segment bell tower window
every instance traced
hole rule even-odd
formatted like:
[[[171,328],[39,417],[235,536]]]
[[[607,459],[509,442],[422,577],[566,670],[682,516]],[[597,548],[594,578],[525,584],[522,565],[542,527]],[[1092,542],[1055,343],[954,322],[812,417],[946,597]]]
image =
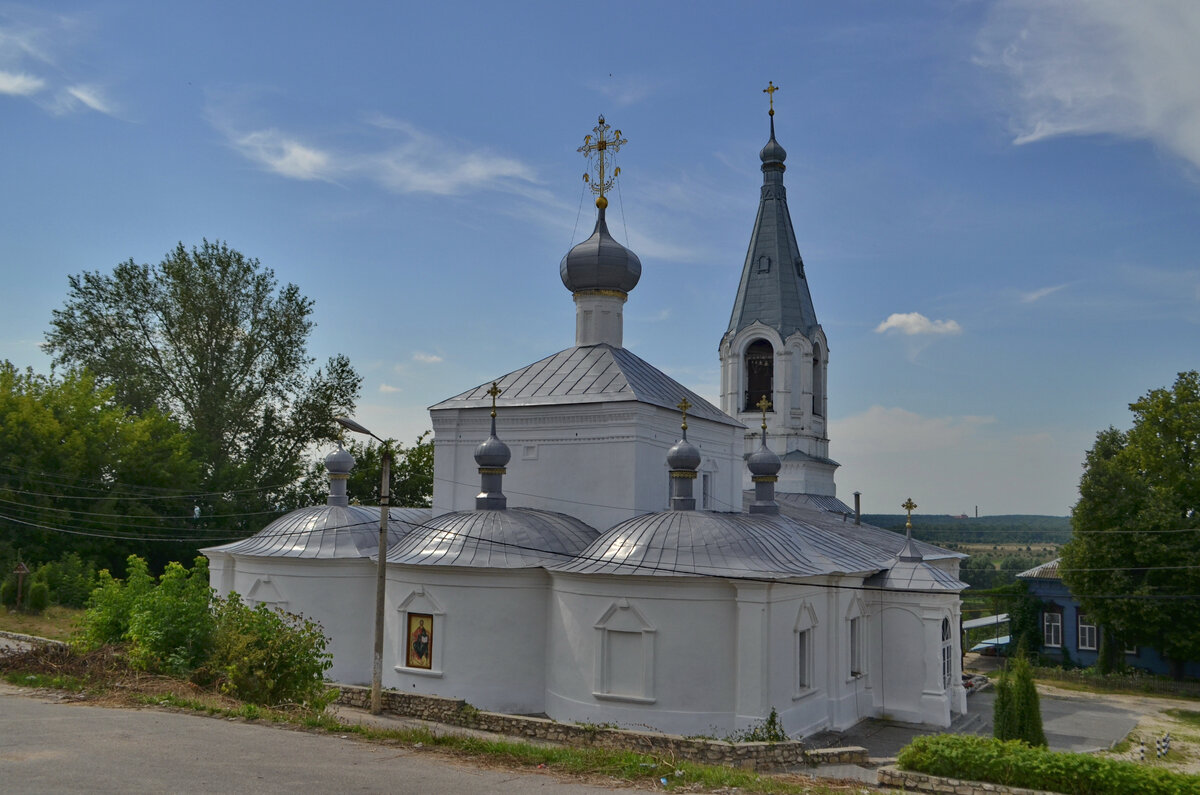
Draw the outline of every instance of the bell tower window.
[[[823,378],[823,370],[821,356],[821,350],[819,345],[814,345],[812,357],[812,414],[815,416],[823,416],[823,391],[824,387]]]
[[[774,350],[768,341],[759,339],[750,344],[746,349],[745,358],[746,387],[743,411],[755,411],[760,400],[764,397],[773,404]]]

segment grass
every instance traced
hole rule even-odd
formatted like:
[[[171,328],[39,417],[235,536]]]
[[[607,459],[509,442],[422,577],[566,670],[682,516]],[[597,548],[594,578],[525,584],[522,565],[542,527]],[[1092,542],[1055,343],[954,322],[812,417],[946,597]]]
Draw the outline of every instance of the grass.
[[[1166,714],[1179,721],[1194,727],[1200,728],[1200,711],[1188,710],[1175,708],[1165,710]]]
[[[88,684],[85,680],[75,676],[67,675],[50,675],[37,673],[7,672],[2,675],[4,679],[12,684],[23,687],[58,689],[73,692],[83,691]]]
[[[0,607],[0,630],[43,637],[63,641],[67,641],[75,631],[84,610],[57,606],[51,606],[41,613],[30,613],[14,611],[6,607]]]

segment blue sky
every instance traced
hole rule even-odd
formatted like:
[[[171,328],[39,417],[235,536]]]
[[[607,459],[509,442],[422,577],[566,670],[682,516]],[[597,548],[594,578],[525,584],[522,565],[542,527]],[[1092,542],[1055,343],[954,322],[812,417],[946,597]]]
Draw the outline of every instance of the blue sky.
[[[789,204],[820,321],[830,341],[831,456],[840,461],[839,495],[862,491],[868,512],[895,512],[910,494],[925,512],[1066,513],[1075,500],[1082,456],[1100,427],[1129,425],[1128,402],[1197,365],[1200,315],[1200,4],[1181,2],[645,3],[241,3],[119,2],[0,4],[0,358],[46,370],[39,343],[72,273],[110,269],[120,261],[157,262],[178,242],[223,239],[316,299],[313,356],[347,353],[366,379],[358,418],[378,433],[409,441],[428,426],[427,405],[573,344],[574,307],[556,272],[561,255],[590,232],[593,214],[577,149],[601,112],[628,137],[609,226],[643,261],[644,276],[626,306],[625,346],[716,402],[719,343],[727,323],[762,184],[757,153],[767,137],[765,84],[776,82],[777,136],[788,151]]]

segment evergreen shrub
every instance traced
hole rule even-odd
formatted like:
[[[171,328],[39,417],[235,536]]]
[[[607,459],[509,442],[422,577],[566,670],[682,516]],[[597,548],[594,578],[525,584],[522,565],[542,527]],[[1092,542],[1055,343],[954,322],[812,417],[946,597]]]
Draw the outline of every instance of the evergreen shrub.
[[[1030,665],[1024,657],[1016,656],[1009,661],[1007,670],[1003,672],[996,683],[996,696],[994,704],[993,731],[995,738],[1002,740],[1021,740],[1032,746],[1047,746],[1040,711],[1040,704]]]
[[[1052,752],[1043,748],[1034,748],[1019,740],[1006,741],[969,735],[921,735],[899,754],[898,763],[901,768],[933,775],[1076,795],[1183,795],[1200,792],[1200,776],[1173,772],[1165,769],[1083,754]]]
[[[14,607],[16,602],[17,588],[17,583],[15,577],[4,580],[0,585],[0,603],[7,607]]]
[[[36,581],[30,585],[26,602],[24,608],[31,612],[38,613],[43,611],[48,607],[50,600],[50,593],[48,585],[44,582]]]

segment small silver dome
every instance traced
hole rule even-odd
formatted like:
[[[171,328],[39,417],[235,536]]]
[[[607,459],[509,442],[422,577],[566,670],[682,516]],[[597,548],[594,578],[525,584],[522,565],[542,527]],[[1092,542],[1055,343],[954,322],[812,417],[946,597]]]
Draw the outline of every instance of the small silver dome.
[[[787,154],[785,149],[777,142],[772,132],[772,136],[766,145],[760,151],[760,159],[765,164],[774,163],[782,164],[786,159]]]
[[[502,441],[495,436],[494,429],[492,435],[477,447],[474,454],[475,461],[479,467],[490,468],[503,468],[511,458],[510,448]]]
[[[748,469],[753,476],[772,476],[777,475],[781,468],[781,459],[764,444],[748,457],[747,461]]]
[[[349,473],[355,465],[356,461],[352,454],[343,448],[342,444],[339,440],[336,450],[327,455],[324,461],[327,471],[331,474],[345,475]]]
[[[688,470],[695,471],[701,463],[701,452],[684,437],[671,447],[667,454],[667,460],[669,467],[673,470]]]
[[[560,276],[564,285],[573,292],[592,290],[611,290],[628,293],[635,287],[640,279],[642,267],[638,256],[616,241],[610,234],[605,221],[605,210],[602,206],[598,212],[596,225],[590,237],[572,248],[560,263]]]

